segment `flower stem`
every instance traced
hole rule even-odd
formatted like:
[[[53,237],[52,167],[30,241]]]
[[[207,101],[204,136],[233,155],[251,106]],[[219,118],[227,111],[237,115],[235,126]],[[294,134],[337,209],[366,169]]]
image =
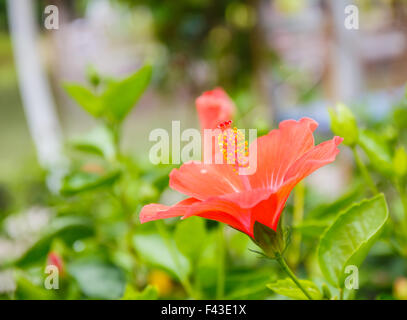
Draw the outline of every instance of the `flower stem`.
[[[125,237],[127,249],[128,252],[133,259],[134,266],[132,274],[132,281],[136,286],[137,273],[137,269],[139,269],[139,257],[137,251],[133,245],[133,240],[132,238],[134,233],[135,225],[133,218],[133,208],[127,203],[126,198],[124,194],[124,190],[121,186],[120,181],[116,183],[119,187],[116,193],[114,189],[111,191],[114,197],[116,197],[120,205],[127,220],[128,229],[127,233]],[[120,129],[121,131],[121,124],[112,125],[110,126],[105,123],[106,128],[112,132],[113,138],[113,144],[115,151],[115,156],[114,160],[115,164],[121,166],[122,164],[121,152],[120,146],[121,142]]]
[[[400,181],[396,181],[395,184],[397,190],[401,201],[402,203],[404,213],[404,217],[402,225],[403,229],[407,231],[407,199],[405,191],[405,189]]]
[[[353,154],[357,165],[363,176],[366,182],[374,195],[378,194],[379,192],[372,178],[369,173],[368,169],[367,168],[361,159],[356,149],[356,147],[352,147]]]
[[[113,141],[113,146],[115,154],[115,160],[120,163],[122,159],[121,146],[121,130],[122,128],[121,123],[111,123],[107,121],[105,121],[105,126],[110,133],[112,137]]]
[[[282,268],[293,281],[297,286],[304,294],[309,300],[314,300],[301,284],[299,280],[291,270],[285,261],[281,254],[276,254],[276,259]]]
[[[294,190],[294,201],[293,218],[292,222],[293,226],[297,226],[302,223],[304,212],[304,201],[305,187],[303,181],[297,184]],[[294,229],[291,240],[291,248],[289,252],[288,260],[289,264],[294,270],[298,263],[300,257],[301,247],[301,233]]]
[[[218,241],[217,239],[218,247],[218,264],[217,283],[216,298],[218,299],[222,299],[224,295],[225,275],[225,248],[224,229],[224,225],[221,223],[219,223],[218,228]]]

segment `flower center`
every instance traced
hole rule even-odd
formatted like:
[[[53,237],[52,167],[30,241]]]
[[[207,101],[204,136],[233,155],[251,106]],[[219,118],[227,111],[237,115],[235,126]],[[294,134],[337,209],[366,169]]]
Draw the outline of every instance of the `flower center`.
[[[235,127],[231,128],[232,120],[228,120],[218,125],[218,128],[222,130],[222,132],[218,137],[218,144],[224,160],[227,164],[231,164],[234,166],[233,171],[237,172],[239,168],[248,167],[248,163],[247,159],[248,155],[248,143],[245,139],[245,136],[243,132]]]

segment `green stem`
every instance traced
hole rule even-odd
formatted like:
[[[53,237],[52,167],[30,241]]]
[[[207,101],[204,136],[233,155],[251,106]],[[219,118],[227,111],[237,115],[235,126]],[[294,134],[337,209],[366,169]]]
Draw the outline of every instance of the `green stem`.
[[[297,286],[304,294],[309,300],[314,300],[301,284],[299,280],[291,270],[287,264],[284,259],[280,254],[276,254],[276,259],[282,268],[293,281]]]
[[[344,296],[344,291],[341,287],[339,290],[339,300],[343,300]]]
[[[407,199],[405,191],[405,189],[400,181],[396,181],[395,184],[397,190],[402,203],[404,213],[404,217],[402,227],[403,225],[404,230],[407,230]]]
[[[294,188],[294,201],[293,218],[292,222],[293,226],[298,226],[302,222],[304,214],[304,203],[305,187],[303,182],[301,182]],[[301,233],[294,230],[292,236],[291,249],[289,252],[288,260],[293,269],[296,267],[300,258],[301,244]]]
[[[353,147],[352,148],[353,154],[357,165],[363,176],[366,182],[374,195],[378,194],[379,192],[374,182],[367,169],[367,168],[361,159],[357,151],[355,146]]]
[[[134,285],[136,282],[139,257],[137,252],[133,245],[132,237],[134,232],[135,225],[133,218],[133,209],[128,204],[125,197],[123,188],[119,185],[117,196],[112,190],[113,196],[117,197],[118,202],[119,202],[122,209],[128,225],[128,229],[126,237],[125,236],[126,242],[127,250],[132,257],[134,262],[133,275],[132,273]],[[118,165],[122,165],[121,161],[122,161],[120,145],[121,139],[120,132],[121,128],[121,124],[115,124],[107,127],[111,130],[113,135],[113,139],[116,157],[115,156],[115,161]]]
[[[160,221],[156,221],[156,225],[159,233],[165,242],[171,257],[175,264],[177,270],[181,270],[182,268],[178,255],[172,242],[171,242],[169,234],[166,227],[163,222],[159,220]],[[189,280],[188,276],[185,276],[179,275],[179,279],[182,285],[187,293],[190,297],[195,298],[195,296],[193,288]]]
[[[120,149],[121,141],[121,124],[119,123],[112,123],[105,121],[105,125],[111,133],[113,138],[113,146],[115,150],[115,157],[118,162],[122,159],[121,148]]]
[[[217,284],[216,297],[218,300],[223,298],[224,297],[225,275],[225,248],[224,229],[224,225],[221,223],[219,223],[218,230],[218,263]]]

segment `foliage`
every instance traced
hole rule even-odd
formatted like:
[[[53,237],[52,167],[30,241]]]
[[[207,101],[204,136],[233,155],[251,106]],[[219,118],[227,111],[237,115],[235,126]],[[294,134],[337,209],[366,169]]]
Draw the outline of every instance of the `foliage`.
[[[180,221],[171,220],[139,225],[137,214],[141,207],[151,202],[158,202],[168,186],[169,167],[148,165],[123,153],[120,145],[123,122],[146,89],[151,78],[152,68],[146,65],[137,72],[121,80],[105,79],[94,70],[89,73],[89,87],[67,83],[64,88],[79,105],[99,122],[88,132],[67,142],[67,151],[71,160],[69,171],[62,180],[60,194],[50,195],[42,201],[54,211],[46,228],[34,237],[23,254],[1,264],[2,268],[13,269],[16,289],[10,297],[21,299],[122,299],[195,298],[265,299],[287,297],[293,299],[354,299],[389,297],[401,297],[404,287],[398,281],[393,293],[391,286],[381,287],[369,279],[376,274],[382,260],[390,266],[383,271],[391,280],[402,276],[407,254],[407,194],[406,190],[407,158],[405,148],[407,125],[402,118],[403,111],[395,107],[394,116],[399,121],[391,124],[393,134],[388,136],[389,124],[373,127],[363,127],[349,108],[341,104],[331,114],[332,131],[343,137],[355,158],[351,185],[346,192],[329,202],[318,196],[309,204],[312,191],[310,185],[305,188],[305,200],[299,189],[294,192],[294,206],[289,202],[284,214],[285,218],[276,231],[254,221],[254,241],[232,229],[225,230],[219,223],[193,217]],[[45,290],[43,284],[48,275],[44,271],[52,251],[63,261],[60,272],[59,290]],[[361,275],[360,291],[346,288],[347,269],[350,265],[359,267]],[[304,212],[304,217],[294,218],[294,212]],[[4,231],[8,217],[4,216],[2,222]],[[295,273],[301,274],[304,279],[297,279]],[[288,265],[283,261],[287,256]]]

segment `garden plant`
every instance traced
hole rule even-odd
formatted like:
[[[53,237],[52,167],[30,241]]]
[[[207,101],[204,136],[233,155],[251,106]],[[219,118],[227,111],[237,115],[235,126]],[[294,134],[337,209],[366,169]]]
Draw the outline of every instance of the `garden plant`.
[[[206,129],[217,130],[216,143],[209,149],[212,160],[220,155],[224,163],[206,163],[202,157],[180,164],[152,164],[147,153],[135,158],[122,151],[123,124],[127,116],[149,85],[154,67],[146,64],[135,73],[122,79],[105,78],[92,69],[86,86],[66,82],[63,87],[74,101],[96,120],[94,128],[66,143],[69,166],[57,193],[48,193],[44,201],[54,212],[49,224],[23,254],[2,263],[1,270],[11,270],[17,288],[4,299],[159,299],[163,298],[196,299],[407,299],[406,263],[407,251],[407,154],[405,149],[407,124],[407,100],[403,99],[393,110],[388,119],[379,123],[358,121],[350,108],[340,103],[329,108],[331,130],[334,136],[322,137],[318,133],[318,123],[309,117],[286,119],[268,128],[258,128],[258,138],[249,144],[237,128],[244,124],[244,116],[222,87],[207,91],[196,99],[196,112],[202,137]],[[351,156],[353,176],[345,192],[328,201],[315,196],[315,187],[309,188],[307,177],[320,168],[341,165],[335,158]],[[239,157],[256,153],[256,168],[251,174],[239,174],[245,166]],[[175,190],[180,202],[167,204],[164,195]],[[317,186],[322,190],[330,183],[326,180]],[[140,137],[132,137],[133,144],[138,145]]]

